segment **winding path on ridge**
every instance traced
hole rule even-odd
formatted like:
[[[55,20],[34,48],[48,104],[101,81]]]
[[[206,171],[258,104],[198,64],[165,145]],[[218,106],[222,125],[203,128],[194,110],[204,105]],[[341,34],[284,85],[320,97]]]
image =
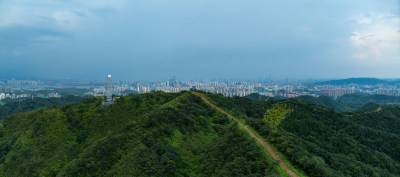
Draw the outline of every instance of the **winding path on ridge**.
[[[213,104],[204,97],[203,94],[196,92],[190,92],[193,93],[195,95],[199,96],[201,99],[214,108],[223,113],[234,120],[235,121],[241,126],[253,137],[260,143],[263,145],[263,146],[275,160],[279,161],[279,165],[283,168],[284,168],[287,173],[294,177],[300,177],[297,175],[287,167],[287,166],[273,150],[269,145],[260,138],[253,133],[248,127],[241,123],[238,119],[224,111],[218,107]]]

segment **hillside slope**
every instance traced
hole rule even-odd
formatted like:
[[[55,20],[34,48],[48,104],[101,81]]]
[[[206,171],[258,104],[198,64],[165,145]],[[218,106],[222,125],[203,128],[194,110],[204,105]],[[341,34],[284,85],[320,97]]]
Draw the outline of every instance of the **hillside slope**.
[[[337,101],[338,102],[347,106],[354,110],[362,107],[366,104],[371,102],[372,103],[383,105],[400,105],[400,97],[396,96],[380,95],[366,95],[354,94],[350,94],[348,95],[342,95],[344,96],[338,98]]]
[[[12,114],[29,111],[44,107],[61,106],[70,104],[75,103],[80,101],[84,98],[83,97],[73,96],[62,96],[64,97],[56,98],[40,98],[28,99],[17,102],[11,102],[4,105],[0,106],[0,120],[1,120]]]
[[[274,159],[279,162],[280,166],[289,174],[294,177],[300,177],[288,167],[286,163],[282,161],[282,160],[276,152],[261,138],[257,136],[257,135],[238,119],[235,117],[226,112],[220,108],[216,106],[212,103],[206,98],[204,96],[202,93],[195,92],[191,92],[194,94],[198,96],[208,104],[222,113],[226,115],[230,118],[232,119],[239,124],[241,128],[243,128],[255,139],[260,143],[263,145],[263,146]]]
[[[224,115],[212,109],[199,98],[187,92],[173,94],[169,93],[155,92],[146,94],[132,95],[121,97],[114,105],[107,107],[101,107],[101,98],[88,98],[76,104],[64,106],[59,108],[45,108],[25,113],[15,114],[5,119],[0,128],[0,176],[246,176],[277,176],[284,175],[276,162],[259,145],[234,123]]]
[[[325,96],[316,97],[308,96],[299,96],[301,97],[297,97],[297,98],[305,101],[308,102],[324,106],[330,108],[331,108],[337,111],[338,112],[345,112],[352,111],[352,108],[349,107],[332,99],[332,98]]]
[[[275,98],[264,96],[265,95],[261,95],[257,93],[253,93],[249,94],[243,97],[250,99],[251,100],[264,100],[273,99]]]
[[[301,96],[296,98],[303,100],[307,102],[316,104],[330,108],[334,109],[338,112],[347,112],[359,110],[372,105],[370,104],[385,105],[400,105],[400,97],[384,95],[371,95],[351,94],[347,94],[349,95],[344,95],[335,100],[329,97],[325,96],[316,97],[306,96]]]
[[[325,107],[312,104],[296,99],[261,101],[252,101],[248,99],[239,97],[231,98],[226,98],[221,95],[207,94],[208,97],[213,100],[216,105],[232,113],[243,120],[251,127],[289,158],[292,163],[304,170],[307,175],[314,176],[400,176],[400,133],[398,127],[400,127],[400,106],[382,106],[380,109],[363,111],[351,113],[338,113]],[[273,109],[277,105],[286,105],[293,111],[285,119],[281,120],[280,124],[276,125],[267,122],[263,119],[266,110]]]
[[[199,98],[189,92],[173,93],[151,92],[153,93],[124,96],[108,107],[101,107],[101,98],[88,98],[78,103],[57,108],[43,108],[29,112],[15,114],[5,119],[0,125],[0,176],[283,176],[288,176],[275,160],[240,127],[220,112],[213,109]],[[278,150],[278,155],[289,161],[297,169],[301,170],[308,176],[400,176],[400,106],[370,106],[355,112],[338,113],[331,109],[297,99],[272,100],[260,101],[237,97],[232,98],[210,93],[202,94],[215,105],[234,116],[271,145],[273,149]],[[270,118],[268,112],[279,112],[279,107],[287,107],[290,113],[277,122],[269,122]]]

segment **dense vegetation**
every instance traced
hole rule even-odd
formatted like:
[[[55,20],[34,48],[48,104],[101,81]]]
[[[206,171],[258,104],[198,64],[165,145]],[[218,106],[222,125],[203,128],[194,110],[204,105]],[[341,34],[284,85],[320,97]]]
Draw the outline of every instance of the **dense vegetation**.
[[[269,97],[262,95],[261,95],[257,93],[252,93],[250,94],[245,96],[245,98],[247,98],[251,100],[263,100],[274,99],[276,98]]]
[[[39,98],[20,100],[17,102],[10,102],[4,105],[0,106],[0,120],[1,120],[12,114],[23,112],[25,112],[44,107],[61,106],[69,104],[75,103],[82,100],[83,99],[82,97],[72,96],[62,96],[64,97],[56,98]]]
[[[298,99],[275,100],[261,101],[252,101],[245,98],[236,97],[232,98],[227,98],[220,95],[208,94],[208,97],[215,101],[215,104],[241,118],[282,153],[286,155],[293,164],[303,169],[305,173],[311,176],[400,176],[400,106],[384,106],[372,107],[352,113],[338,113],[331,109],[313,104],[308,103]],[[293,111],[276,126],[263,120],[266,110],[282,104],[288,105]]]
[[[354,111],[360,109],[369,103],[372,103],[380,105],[400,105],[400,97],[396,96],[380,95],[376,95],[354,94],[347,94],[339,97],[335,100],[327,96],[323,96],[315,97],[304,95],[306,96],[301,96],[297,97],[297,98],[307,102],[331,108],[338,112],[349,112]],[[252,93],[244,97],[253,100],[270,100],[268,101],[276,100],[282,100],[282,98],[278,98],[274,97],[274,98],[264,96],[256,93]]]
[[[358,110],[364,107],[369,105],[370,107],[372,104],[383,105],[400,105],[400,97],[395,96],[379,95],[368,95],[354,94],[350,94],[348,95],[344,95],[340,97],[335,100],[329,97],[325,96],[316,97],[308,96],[302,96],[298,97],[298,98],[307,102],[308,102],[320,105],[336,110],[338,112],[348,112]]]
[[[272,106],[272,108],[266,110],[266,112],[263,119],[267,122],[272,124],[275,125],[279,125],[281,121],[287,117],[293,110],[286,105],[288,104],[276,104]]]
[[[345,95],[337,99],[338,102],[347,106],[354,110],[363,107],[365,104],[370,102],[382,105],[391,105],[395,104],[396,105],[400,105],[400,97],[395,96],[379,95],[364,95],[356,94],[352,94],[350,95]]]
[[[117,100],[115,104],[108,107],[101,107],[101,98],[87,98],[79,103],[55,108],[44,108],[25,113],[14,114],[3,121],[0,127],[0,176],[175,176],[280,176],[282,171],[272,157],[268,156],[264,149],[258,144],[241,129],[224,115],[216,111],[206,104],[198,97],[188,92],[172,93],[153,92],[152,93],[124,96]]]
[[[125,90],[120,93],[123,95],[135,94],[139,94],[139,92],[131,90]]]
[[[283,175],[282,170],[260,145],[245,132],[223,114],[213,109],[199,98],[188,92],[172,93],[152,92],[152,93],[122,96],[113,106],[101,107],[101,98],[88,98],[78,103],[59,107],[43,108],[29,112],[14,114],[6,118],[0,125],[0,176],[278,176]],[[306,102],[300,99],[289,99],[279,100],[267,98],[261,101],[238,97],[230,98],[216,94],[206,93],[205,95],[218,106],[239,118],[286,156],[289,161],[310,176],[400,176],[400,106],[389,105],[383,106],[371,103],[354,112],[339,113],[330,108]]]
[[[297,98],[305,101],[308,102],[324,106],[335,110],[338,112],[346,112],[354,110],[354,109],[344,104],[340,103],[333,99],[329,97],[325,96],[314,97],[310,96],[299,96],[301,97],[297,97]]]

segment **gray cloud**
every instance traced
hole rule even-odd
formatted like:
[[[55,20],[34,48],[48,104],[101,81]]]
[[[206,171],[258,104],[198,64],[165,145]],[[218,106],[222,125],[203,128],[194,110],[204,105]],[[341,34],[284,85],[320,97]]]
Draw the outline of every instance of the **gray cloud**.
[[[48,43],[54,41],[51,39],[59,37],[63,38],[72,37],[71,33],[67,31],[63,31],[62,29],[36,28],[38,27],[15,26],[10,27],[6,27],[0,28],[0,47],[3,49],[9,49],[27,47],[35,43]]]
[[[184,79],[199,78],[257,78],[268,73],[280,78],[291,77],[348,77],[371,73],[386,77],[400,73],[394,68],[399,64],[375,67],[359,65],[359,60],[355,60],[352,51],[355,50],[351,40],[353,32],[362,31],[360,39],[367,40],[376,36],[375,32],[367,33],[368,29],[358,25],[361,19],[400,10],[393,8],[394,1],[379,2],[375,1],[355,1],[335,0],[318,3],[310,0],[302,1],[245,1],[215,0],[195,1],[178,0],[164,1],[154,0],[138,1],[81,1],[73,0],[67,3],[59,2],[48,6],[11,4],[8,9],[10,15],[21,6],[35,13],[28,18],[24,13],[17,13],[12,16],[3,16],[7,13],[0,13],[0,19],[16,19],[0,25],[0,60],[12,69],[2,70],[0,74],[21,73],[41,77],[93,79],[106,73],[112,73],[122,79],[165,79],[174,74]],[[388,58],[400,57],[398,53],[392,53]],[[52,2],[41,0],[46,5]],[[363,52],[360,48],[356,52]],[[24,21],[25,17],[30,21]]]

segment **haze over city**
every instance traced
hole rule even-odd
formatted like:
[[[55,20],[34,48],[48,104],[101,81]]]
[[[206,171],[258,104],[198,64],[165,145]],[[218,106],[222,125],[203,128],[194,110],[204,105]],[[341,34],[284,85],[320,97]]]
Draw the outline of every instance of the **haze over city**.
[[[173,0],[159,0],[131,1],[123,0],[107,1],[103,0],[89,1],[55,1],[43,0],[33,1],[21,0],[17,1],[5,0],[0,2],[0,77],[59,79],[102,79],[105,74],[112,73],[114,77],[123,80],[146,80],[167,79],[175,75],[180,79],[197,79],[220,78],[256,79],[270,75],[275,79],[294,78],[336,78],[359,77],[400,78],[400,13],[398,0],[359,0],[353,1],[341,0],[319,1],[247,1],[209,0],[195,1]]]

